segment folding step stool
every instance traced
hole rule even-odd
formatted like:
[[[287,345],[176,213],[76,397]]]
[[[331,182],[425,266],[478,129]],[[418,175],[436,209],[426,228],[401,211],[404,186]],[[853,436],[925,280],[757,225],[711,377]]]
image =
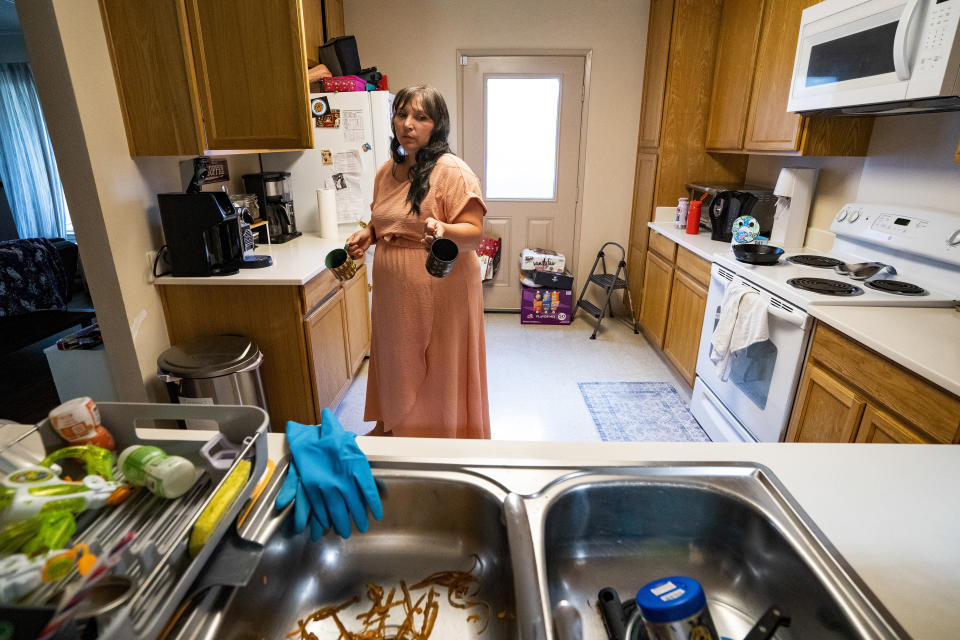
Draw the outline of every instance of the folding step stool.
[[[614,291],[620,289],[625,290],[629,308],[633,310],[633,304],[630,294],[625,257],[625,249],[616,242],[607,242],[601,248],[594,262],[589,276],[580,293],[575,310],[583,309],[596,319],[596,325],[590,339],[595,339],[604,315],[609,313],[610,318],[614,317],[611,305],[611,298]],[[605,290],[606,295],[602,310],[584,298],[587,287],[592,283],[599,286]],[[620,249],[621,257],[615,274],[609,274],[606,267],[604,250],[608,245],[612,245]],[[636,318],[634,318],[633,325],[634,333],[639,334],[639,327]],[[603,272],[599,274],[594,273],[600,263]]]

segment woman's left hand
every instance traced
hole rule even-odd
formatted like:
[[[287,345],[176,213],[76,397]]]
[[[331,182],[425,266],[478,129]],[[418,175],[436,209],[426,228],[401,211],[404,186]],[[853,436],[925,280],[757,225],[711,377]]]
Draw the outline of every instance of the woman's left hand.
[[[440,238],[444,237],[444,225],[438,220],[432,217],[427,217],[424,222],[425,228],[424,237],[421,241],[427,251],[431,249],[435,237]]]

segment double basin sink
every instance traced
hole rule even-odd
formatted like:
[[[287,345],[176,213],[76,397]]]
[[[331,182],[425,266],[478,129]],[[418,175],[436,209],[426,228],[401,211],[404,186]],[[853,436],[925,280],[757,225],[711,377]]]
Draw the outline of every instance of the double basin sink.
[[[263,551],[244,586],[211,588],[199,595],[168,637],[198,638],[391,638],[559,640],[606,640],[596,598],[601,587],[614,587],[625,600],[652,579],[673,575],[694,576],[703,586],[720,635],[739,640],[774,603],[792,618],[790,626],[778,629],[775,639],[904,638],[908,636],[825,539],[768,469],[752,464],[705,464],[569,469],[525,467],[426,465],[380,463],[374,465],[384,505],[384,519],[346,540],[330,533],[314,543],[307,532],[294,534],[292,510],[274,512],[272,502],[284,474],[278,469],[265,496],[241,530],[244,537],[263,543]]]

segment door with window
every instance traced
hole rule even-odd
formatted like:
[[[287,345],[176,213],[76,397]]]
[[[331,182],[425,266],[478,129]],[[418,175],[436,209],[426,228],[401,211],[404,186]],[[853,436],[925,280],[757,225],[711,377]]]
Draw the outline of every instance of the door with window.
[[[489,310],[514,310],[520,307],[519,256],[523,248],[552,249],[565,255],[568,270],[575,273],[578,232],[577,211],[581,141],[581,120],[584,97],[585,57],[581,55],[558,55],[478,56],[462,55],[460,59],[462,156],[479,177],[488,211],[484,221],[484,235],[502,239],[500,270],[495,280],[485,285],[485,308]]]

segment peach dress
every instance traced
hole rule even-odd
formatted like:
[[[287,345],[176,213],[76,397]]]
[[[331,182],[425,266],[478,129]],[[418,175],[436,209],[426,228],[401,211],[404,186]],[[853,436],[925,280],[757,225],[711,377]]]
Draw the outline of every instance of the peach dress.
[[[429,216],[453,224],[470,201],[477,201],[485,212],[478,178],[462,160],[451,154],[441,156],[430,175],[430,188],[422,203],[420,216],[412,214],[406,199],[410,182],[399,182],[392,176],[390,160],[377,171],[371,217],[377,239],[373,265],[372,333],[365,413],[365,421],[383,421],[384,430],[397,436],[477,438],[490,438],[486,369],[482,287],[479,262],[475,251],[461,250],[450,275],[442,279],[429,275],[424,265],[428,254],[420,242],[425,232],[424,221]]]

